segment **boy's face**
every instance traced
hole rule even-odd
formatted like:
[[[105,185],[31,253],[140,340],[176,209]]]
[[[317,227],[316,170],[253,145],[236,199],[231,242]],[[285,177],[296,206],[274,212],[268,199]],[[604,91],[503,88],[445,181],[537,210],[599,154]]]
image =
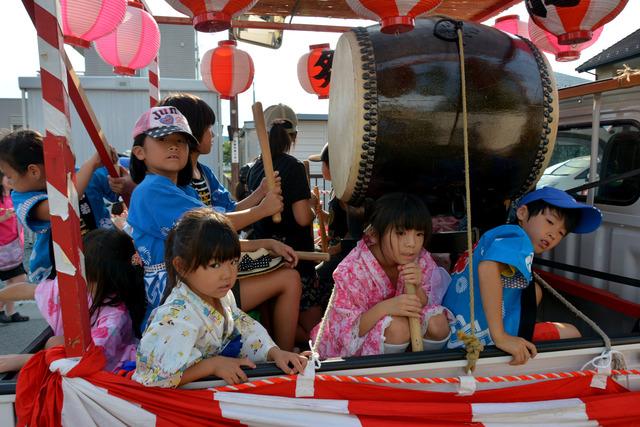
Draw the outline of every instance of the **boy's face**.
[[[213,139],[215,136],[213,129],[213,124],[205,129],[205,131],[196,149],[199,154],[203,155],[210,154],[212,147]]]
[[[322,169],[322,175],[325,180],[330,181],[331,181],[331,175],[328,163],[322,162],[321,171]]]
[[[529,218],[529,214],[527,206],[520,206],[517,211],[517,215],[520,225],[529,237],[533,245],[535,254],[540,254],[556,247],[567,233],[564,219],[559,216],[556,212],[548,208],[541,212]]]
[[[17,171],[7,163],[3,161],[0,161],[0,168],[5,176],[3,182],[5,178],[9,187],[19,192],[37,191],[46,188],[46,182],[43,169],[40,165],[30,164],[25,172],[21,173]]]

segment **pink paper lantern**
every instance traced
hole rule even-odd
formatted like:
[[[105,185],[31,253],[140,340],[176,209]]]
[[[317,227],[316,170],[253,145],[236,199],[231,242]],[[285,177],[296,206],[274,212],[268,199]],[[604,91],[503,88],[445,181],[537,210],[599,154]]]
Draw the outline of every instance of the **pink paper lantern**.
[[[206,52],[201,63],[201,72],[202,78],[206,86],[211,90],[219,94],[222,99],[230,99],[248,89],[252,83],[254,74],[254,67],[252,59],[248,53],[236,48],[236,42],[230,40],[220,41],[218,47]]]
[[[580,58],[580,52],[594,44],[598,39],[603,30],[603,26],[593,31],[591,39],[587,42],[569,45],[564,45],[560,44],[556,36],[540,27],[532,20],[529,20],[528,29],[531,41],[540,49],[548,53],[555,55],[556,61],[561,62],[567,62],[576,60]]]
[[[590,40],[594,31],[613,19],[624,9],[629,0],[589,0],[555,1],[527,0],[525,3],[531,19],[541,28],[557,36],[559,44],[566,45],[583,43]]]
[[[85,48],[90,47],[90,42],[104,36],[114,31],[124,18],[127,4],[127,0],[60,0],[62,25],[65,43]]]
[[[129,2],[124,19],[117,29],[108,35],[99,39],[94,42],[97,52],[104,61],[114,66],[114,73],[125,75],[134,75],[136,69],[145,68],[158,55],[160,44],[160,33],[157,23],[151,15],[140,8],[136,2]]]
[[[520,36],[522,37],[529,38],[529,34],[527,22],[521,21],[518,15],[508,15],[496,19],[493,27],[507,33]]]
[[[414,28],[414,19],[425,16],[442,3],[442,0],[345,0],[352,10],[362,18],[380,22],[381,27],[380,31],[389,34],[400,33],[409,31]]]
[[[225,30],[231,27],[231,19],[251,9],[257,2],[257,0],[166,0],[168,4],[178,11],[192,18],[194,27],[197,31],[206,32],[216,32]]]

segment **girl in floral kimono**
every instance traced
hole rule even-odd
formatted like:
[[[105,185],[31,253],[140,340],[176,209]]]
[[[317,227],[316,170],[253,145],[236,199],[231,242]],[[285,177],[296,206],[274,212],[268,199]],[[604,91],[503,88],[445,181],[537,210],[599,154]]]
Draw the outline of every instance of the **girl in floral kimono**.
[[[404,193],[391,193],[376,200],[364,237],[336,269],[333,274],[335,282],[333,301],[325,314],[322,327],[315,327],[314,336],[322,328],[318,350],[322,358],[385,354],[403,352],[409,345],[410,337],[408,317],[420,319],[425,351],[443,348],[449,336],[448,311],[440,305],[450,278],[444,269],[437,266],[429,253],[423,247],[431,231],[431,218],[425,205],[417,196]],[[416,284],[416,295],[409,295],[404,293],[405,283]]]
[[[207,208],[198,208],[185,213],[168,235],[165,247],[165,261],[167,272],[167,286],[170,293],[164,303],[152,313],[138,348],[136,370],[132,378],[146,386],[175,387],[212,375],[218,376],[231,385],[248,380],[241,367],[255,368],[254,362],[272,361],[288,375],[303,371],[307,361],[305,357],[281,350],[273,341],[263,327],[237,307],[232,288],[237,282],[238,259],[240,255],[240,242],[228,219],[224,215]]]
[[[105,371],[116,371],[122,368],[124,363],[135,359],[138,333],[146,307],[142,266],[131,239],[125,232],[114,229],[98,229],[88,232],[83,238],[87,287],[87,296],[90,320],[91,336],[96,346],[101,346],[106,360]],[[24,282],[15,284],[0,291],[0,301],[14,301],[34,299],[44,319],[52,329],[54,335],[45,343],[45,348],[64,344],[64,332],[58,278],[44,280],[36,285]],[[0,356],[0,372],[17,371],[31,358],[32,354],[12,354]]]

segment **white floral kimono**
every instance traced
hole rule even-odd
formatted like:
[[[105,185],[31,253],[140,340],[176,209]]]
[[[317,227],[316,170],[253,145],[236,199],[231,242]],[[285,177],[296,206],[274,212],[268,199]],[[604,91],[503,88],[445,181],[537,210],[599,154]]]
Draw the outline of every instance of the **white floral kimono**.
[[[255,362],[266,361],[268,352],[275,344],[263,326],[238,308],[231,290],[220,301],[224,310],[223,315],[199,297],[185,283],[179,283],[172,291],[165,303],[158,307],[152,315],[137,350],[136,370],[132,378],[136,381],[148,386],[175,387],[179,384],[184,371],[201,360],[215,356],[246,357]]]

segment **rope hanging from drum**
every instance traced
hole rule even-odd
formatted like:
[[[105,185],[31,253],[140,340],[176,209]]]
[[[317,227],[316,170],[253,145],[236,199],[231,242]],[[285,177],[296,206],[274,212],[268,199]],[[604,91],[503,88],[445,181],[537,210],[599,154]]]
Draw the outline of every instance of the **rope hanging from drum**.
[[[470,325],[475,325],[474,282],[473,245],[472,234],[470,169],[468,123],[466,89],[463,31],[463,25],[462,21],[455,21],[448,19],[442,19],[434,26],[434,34],[441,39],[453,41],[457,39],[458,45],[460,68],[461,98],[462,108],[463,134],[464,162],[464,172],[466,205],[467,231],[466,229],[469,273],[470,308]],[[484,348],[483,344],[479,341],[475,334],[475,330],[472,326],[468,335],[462,331],[458,331],[458,338],[465,344],[467,364],[466,370],[468,375],[474,371],[481,352]],[[454,25],[456,37],[449,36],[450,24]],[[444,32],[439,30],[446,24]]]

